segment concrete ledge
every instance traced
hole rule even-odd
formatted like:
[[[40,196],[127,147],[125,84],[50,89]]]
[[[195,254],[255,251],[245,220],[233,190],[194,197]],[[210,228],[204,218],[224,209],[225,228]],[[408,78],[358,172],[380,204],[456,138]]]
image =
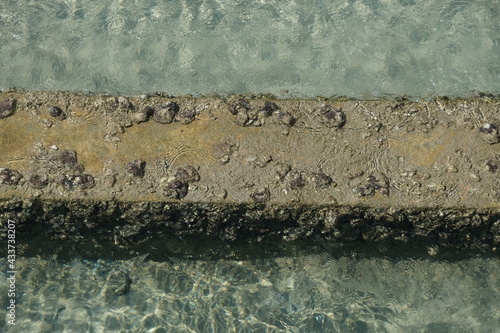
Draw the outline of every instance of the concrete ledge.
[[[74,94],[62,92],[7,92],[0,94],[0,209],[2,241],[8,217],[17,222],[26,253],[32,253],[30,239],[42,240],[50,253],[61,251],[46,244],[67,240],[98,252],[105,248],[109,252],[148,251],[161,235],[205,235],[229,242],[257,242],[269,239],[287,241],[319,237],[324,241],[342,244],[351,242],[427,240],[429,244],[460,248],[496,249],[499,243],[500,205],[500,139],[497,128],[500,124],[500,100],[487,97],[465,100],[395,101],[311,100],[278,100],[268,96],[192,97],[174,98],[156,95],[125,97]]]

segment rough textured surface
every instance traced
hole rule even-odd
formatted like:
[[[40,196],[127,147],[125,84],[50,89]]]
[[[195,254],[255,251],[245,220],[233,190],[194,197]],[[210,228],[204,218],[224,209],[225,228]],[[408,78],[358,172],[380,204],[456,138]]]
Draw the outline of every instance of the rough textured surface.
[[[249,96],[182,98],[148,95],[134,97],[83,95],[60,92],[8,92],[0,94],[0,100],[11,113],[0,121],[0,188],[2,232],[7,218],[17,220],[23,237],[45,234],[48,239],[70,239],[94,243],[97,249],[105,241],[118,251],[133,249],[164,233],[210,235],[226,241],[257,241],[267,238],[290,240],[318,237],[333,242],[393,240],[404,242],[416,237],[447,246],[495,249],[499,242],[500,180],[500,146],[497,128],[500,124],[500,100],[486,97],[469,100],[397,101],[307,100],[277,100],[267,96]],[[42,227],[44,232],[31,233]]]

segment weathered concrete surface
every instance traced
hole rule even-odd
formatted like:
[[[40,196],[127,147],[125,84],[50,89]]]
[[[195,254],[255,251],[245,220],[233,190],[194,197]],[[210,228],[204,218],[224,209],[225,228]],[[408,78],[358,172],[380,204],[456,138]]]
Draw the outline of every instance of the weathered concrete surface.
[[[317,237],[333,242],[392,240],[403,242],[416,239],[453,247],[496,249],[500,241],[500,147],[497,127],[500,123],[500,100],[486,97],[466,100],[401,101],[305,100],[278,100],[265,96],[178,98],[159,96],[118,97],[47,92],[8,92],[0,94],[0,203],[3,241],[6,218],[16,220],[28,254],[31,237],[92,243],[95,249],[114,251],[147,250],[146,244],[162,234],[208,234],[227,241],[260,241],[267,238],[290,240]]]

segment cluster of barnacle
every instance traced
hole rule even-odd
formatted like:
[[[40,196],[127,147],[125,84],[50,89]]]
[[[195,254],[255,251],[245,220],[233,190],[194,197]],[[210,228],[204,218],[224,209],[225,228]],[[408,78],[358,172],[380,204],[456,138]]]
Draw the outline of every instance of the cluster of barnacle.
[[[49,174],[59,174],[53,178],[46,175],[35,174],[30,177],[29,181],[32,187],[39,189],[43,188],[48,185],[50,181],[52,181],[57,184],[68,190],[75,188],[83,190],[89,189],[95,187],[95,181],[93,176],[89,174],[84,174],[84,168],[82,164],[78,162],[77,153],[73,150],[63,150],[59,151],[52,151],[46,154],[45,158],[47,161],[46,166]]]
[[[250,194],[250,198],[257,203],[264,203],[269,201],[271,196],[269,189],[266,187],[262,187],[264,188],[258,188],[255,190]]]
[[[75,188],[83,190],[89,189],[95,187],[95,181],[92,175],[83,173],[84,169],[82,165],[77,161],[76,152],[72,150],[63,150],[59,152],[47,152],[35,157],[35,161],[46,161],[45,170],[47,174],[33,173],[28,179],[28,185],[35,189],[43,189],[52,182],[59,185],[68,190]],[[0,169],[0,184],[15,186],[19,184],[23,179],[23,175],[17,170],[6,168]]]
[[[250,126],[260,126],[264,124],[267,118],[274,116],[279,120],[279,122],[289,127],[293,126],[296,120],[288,111],[282,111],[276,103],[269,101],[259,101],[255,105],[246,99],[242,98],[238,98],[235,100],[230,100],[227,102],[229,111],[234,117],[234,122],[238,125],[243,127]]]
[[[12,185],[16,185],[20,182],[23,177],[23,175],[16,170],[8,168],[0,168],[0,184]]]
[[[139,160],[134,160],[130,162],[129,162],[125,165],[125,169],[127,173],[134,177],[140,177],[140,178],[144,177],[145,173],[146,162],[142,160],[138,159]]]
[[[296,169],[292,169],[288,164],[278,164],[275,169],[276,179],[281,182],[285,182],[290,189],[295,190],[299,190],[309,183],[314,183],[317,189],[325,189],[331,186],[336,186],[331,177],[321,172],[307,172]],[[263,203],[268,202],[271,198],[271,193],[267,187],[256,188],[250,195],[250,198],[257,203]]]
[[[168,177],[161,179],[162,187],[163,195],[171,199],[182,199],[188,194],[189,184],[199,181],[200,177],[196,168],[192,166],[188,166],[184,167],[180,167]],[[141,160],[134,160],[125,164],[125,170],[131,177],[144,177],[145,172],[146,162]]]
[[[163,124],[169,124],[173,122],[179,122],[182,124],[188,124],[194,121],[197,114],[195,110],[187,109],[181,109],[177,103],[173,101],[168,101],[168,102],[154,106],[150,106],[148,105],[138,110],[136,112],[132,106],[129,107],[132,111],[129,115],[129,119],[134,123],[139,123],[146,122],[150,119],[158,123]]]
[[[84,167],[78,161],[76,152],[73,150],[64,150],[58,151],[54,149],[47,150],[42,146],[38,154],[33,156],[33,160],[38,164],[37,169],[28,179],[27,184],[35,189],[42,189],[51,183],[56,184],[67,190],[76,189],[85,190],[94,188],[96,184],[94,177],[92,175],[84,173]],[[179,167],[169,178],[165,178],[162,186],[163,193],[166,197],[176,199],[182,199],[188,194],[189,184],[199,181],[200,177],[196,168],[191,166]],[[15,186],[24,182],[24,176],[17,170],[6,168],[0,168],[0,184]],[[146,162],[139,159],[125,163],[125,172],[132,177],[143,178],[146,172]],[[115,174],[111,174],[114,180],[107,182],[109,187],[113,187],[116,180]],[[106,176],[103,178],[106,184]]]
[[[480,137],[483,141],[489,144],[495,144],[500,142],[500,134],[496,125],[491,123],[486,123],[479,127],[479,131]]]
[[[500,160],[498,159],[490,159],[486,161],[485,160],[484,166],[486,170],[492,173],[498,172],[496,171],[500,169]]]
[[[105,107],[103,112],[106,113],[107,110],[111,110],[112,118],[106,121],[106,129],[107,133],[104,137],[105,141],[110,142],[118,142],[121,140],[115,135],[124,133],[126,127],[130,127],[136,124],[147,122],[151,119],[155,122],[162,124],[169,124],[174,122],[178,122],[185,125],[194,121],[198,113],[195,107],[191,107],[187,106],[182,108],[173,100],[153,103],[153,102],[144,104],[140,106],[136,106],[125,97],[121,96],[108,98],[104,103]],[[112,112],[116,110],[119,112]]]
[[[189,188],[189,184],[199,181],[200,177],[198,172],[196,168],[192,166],[188,166],[186,167],[178,167],[174,174],[166,179],[165,185],[163,189],[163,193],[167,198],[176,199],[181,199],[185,197],[188,193]]]
[[[389,181],[384,175],[372,173],[365,178],[356,186],[352,187],[352,192],[357,195],[363,197],[370,196],[374,196],[377,192],[385,196],[389,195]]]
[[[162,187],[163,195],[171,199],[182,199],[188,194],[189,184],[200,180],[199,174],[196,168],[192,166],[187,166],[185,167],[178,167],[174,173],[169,177],[162,179]],[[125,169],[128,174],[133,177],[144,177],[146,162],[141,160],[134,160],[125,164]]]
[[[150,119],[162,124],[168,124],[174,122],[179,122],[182,124],[188,124],[195,120],[197,113],[194,109],[181,109],[179,105],[174,101],[170,101],[154,106],[147,105],[137,111],[136,107],[126,98],[121,96],[116,98],[112,97],[105,101],[105,106],[111,109],[117,109],[128,112],[128,120],[121,124],[126,127],[130,126],[134,123],[139,123],[146,122]],[[17,101],[14,99],[8,99],[0,102],[0,119],[6,118],[13,114]],[[49,115],[53,118],[59,120],[63,120],[67,118],[67,113],[57,105],[50,105],[47,109]]]
[[[78,162],[76,151],[72,150],[61,150],[60,152],[54,153],[49,156],[49,162],[50,160],[49,168],[52,169],[61,170],[65,172],[80,173],[84,171],[84,168],[82,164]]]
[[[234,144],[230,142],[221,142],[223,143],[218,143],[213,145],[212,150],[212,152],[214,156],[220,164],[225,164],[229,162],[232,155],[237,148],[237,145]]]
[[[76,175],[62,175],[57,178],[57,183],[67,189],[78,188],[82,190],[93,188],[95,186],[95,182],[93,176],[86,174],[80,174]]]
[[[133,123],[147,122],[151,118],[156,122],[163,124],[168,124],[174,122],[179,122],[182,124],[188,124],[195,120],[196,115],[196,111],[191,109],[186,109],[182,110],[176,102],[170,101],[154,106],[146,106],[141,109],[137,110],[135,106],[125,97],[120,97],[116,98],[112,97],[107,100],[106,104],[109,108],[129,111],[129,127]],[[17,101],[14,99],[8,99],[0,102],[0,119],[6,118],[13,114]],[[58,106],[54,105],[50,105],[47,110],[49,115],[53,118],[59,120],[63,120],[67,118],[67,114]]]
[[[325,189],[333,185],[334,186],[336,185],[330,176],[320,171],[316,172],[308,172],[296,169],[293,169],[290,165],[284,164],[278,164],[276,168],[276,177],[279,181],[286,182],[289,188],[293,190],[298,190],[305,186],[310,182],[315,184],[316,188],[321,189]]]
[[[346,122],[346,115],[342,109],[328,104],[322,104],[320,108],[314,111],[315,115],[319,117],[320,123],[326,127],[331,128],[340,128],[344,126]]]

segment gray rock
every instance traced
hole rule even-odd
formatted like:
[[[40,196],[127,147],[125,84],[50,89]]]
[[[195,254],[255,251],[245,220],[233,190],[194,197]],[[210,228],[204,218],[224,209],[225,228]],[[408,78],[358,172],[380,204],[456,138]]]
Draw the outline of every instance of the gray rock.
[[[254,192],[250,194],[250,198],[254,201],[258,203],[264,203],[269,201],[270,199],[270,192],[268,188],[259,188],[254,191]]]
[[[480,137],[483,141],[488,143],[489,144],[495,144],[499,142],[500,142],[500,137],[499,135],[497,126],[493,124],[490,123],[486,123],[479,127],[479,131]]]
[[[179,111],[179,106],[174,102],[167,102],[169,103],[163,105],[157,106],[155,112],[154,110],[153,120],[159,123],[163,124],[167,124],[172,123],[172,122]]]
[[[36,175],[32,175],[29,179],[29,181],[32,187],[36,189],[41,189],[48,185],[48,177],[46,176]]]
[[[0,104],[0,119],[3,119],[9,117],[14,111],[16,104],[17,101],[14,99],[6,99],[8,100],[1,101]]]
[[[62,110],[62,109],[57,106],[50,106],[48,109],[49,114],[50,116],[59,120],[63,120],[66,119],[66,115]]]
[[[23,177],[24,176],[21,174],[16,170],[11,169],[7,168],[3,168],[5,169],[0,169],[0,184],[12,185],[14,186],[18,184],[19,182]]]
[[[320,109],[319,112],[321,116],[321,121],[326,127],[335,128],[340,128],[344,126],[346,122],[346,117],[344,113],[341,108],[334,107],[327,104],[323,104]]]
[[[135,177],[144,177],[145,173],[145,170],[146,162],[141,160],[133,160],[135,161],[128,162],[125,167],[126,171],[131,175]]]

